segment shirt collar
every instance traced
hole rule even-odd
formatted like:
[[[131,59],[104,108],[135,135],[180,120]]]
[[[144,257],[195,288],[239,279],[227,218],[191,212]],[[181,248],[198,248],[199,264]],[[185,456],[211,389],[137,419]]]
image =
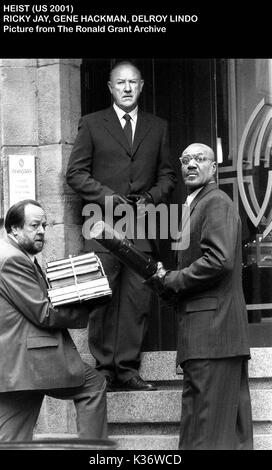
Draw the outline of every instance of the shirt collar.
[[[187,205],[190,205],[191,204],[193,200],[201,190],[203,187],[203,186],[199,188],[198,188],[194,191],[188,195],[186,201],[185,201]]]
[[[132,120],[136,120],[138,111],[138,106],[135,107],[131,112],[127,113],[116,105],[114,102],[113,107],[120,121],[121,121],[122,117],[123,119],[124,114],[128,114],[130,115]]]
[[[190,205],[199,192],[203,189],[204,186],[202,186],[198,188],[187,196],[185,203],[188,205]],[[215,181],[213,180],[208,183],[209,184],[215,183]]]

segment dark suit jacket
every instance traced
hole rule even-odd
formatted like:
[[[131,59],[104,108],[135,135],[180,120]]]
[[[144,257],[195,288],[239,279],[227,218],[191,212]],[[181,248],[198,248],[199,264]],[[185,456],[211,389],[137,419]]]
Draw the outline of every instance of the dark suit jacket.
[[[213,183],[203,188],[192,202],[190,208],[190,244],[188,248],[177,253],[178,263],[177,270],[169,273],[165,279],[165,288],[178,296],[177,308],[179,325],[178,334],[178,346],[177,363],[194,358],[218,358],[245,355],[249,355],[248,327],[247,312],[242,288],[241,227],[241,222],[230,198]]]
[[[1,239],[0,248],[0,392],[48,389],[79,386],[85,382],[85,372],[84,365],[66,328],[81,320],[82,315],[87,315],[90,309],[87,305],[52,308],[48,300],[46,286],[34,263],[15,241],[9,237]]]
[[[171,165],[168,137],[167,123],[162,119],[150,114],[139,111],[137,121],[132,151],[130,151],[128,143],[118,118],[113,107],[81,117],[79,123],[78,134],[74,144],[67,170],[67,182],[81,197],[85,202],[96,203],[104,210],[105,204],[105,196],[109,196],[116,192],[125,195],[135,193],[140,194],[148,191],[153,198],[155,205],[161,202],[166,202],[170,193],[176,184],[176,177]],[[94,245],[96,250],[98,245]]]

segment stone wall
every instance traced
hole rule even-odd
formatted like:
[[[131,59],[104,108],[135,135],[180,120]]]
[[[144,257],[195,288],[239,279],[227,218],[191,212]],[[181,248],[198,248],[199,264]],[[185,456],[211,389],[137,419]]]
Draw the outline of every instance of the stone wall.
[[[38,257],[44,269],[47,261],[64,257],[70,254],[76,255],[82,250],[81,221],[81,201],[65,182],[65,173],[70,153],[77,131],[77,126],[81,113],[81,91],[80,70],[81,60],[77,59],[0,59],[0,140],[1,144],[0,165],[0,237],[4,235],[3,218],[9,206],[8,167],[8,156],[13,154],[34,155],[36,162],[36,198],[43,206],[47,215],[46,243],[43,251]],[[80,330],[74,332],[74,339],[81,349],[82,337]],[[83,341],[86,345],[86,330]]]
[[[65,181],[65,172],[69,156],[77,130],[77,124],[81,113],[80,92],[80,70],[81,60],[77,59],[0,59],[0,122],[1,158],[0,173],[2,194],[0,209],[0,219],[9,208],[9,198],[7,156],[13,154],[34,155],[36,160],[36,198],[43,206],[47,214],[48,222],[47,235],[47,242],[40,258],[41,263],[45,266],[45,260],[57,259],[70,254],[78,254],[82,249],[81,228],[81,203],[79,199],[67,185]]]

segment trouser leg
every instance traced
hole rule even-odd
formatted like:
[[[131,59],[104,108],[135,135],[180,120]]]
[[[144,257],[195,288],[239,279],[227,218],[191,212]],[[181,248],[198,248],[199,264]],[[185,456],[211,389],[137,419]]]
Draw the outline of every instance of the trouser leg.
[[[246,388],[244,385],[244,398],[241,398],[242,380],[242,373],[244,366],[245,358],[237,358],[202,360],[188,360],[182,365],[184,373],[184,385],[182,397],[182,411],[179,448],[183,450],[233,450],[237,448],[237,429],[242,426],[243,430],[239,433],[243,435],[244,443],[249,449],[252,433],[251,407],[245,392]],[[248,404],[242,407],[241,402]],[[243,378],[247,383],[247,375]]]
[[[239,398],[237,418],[236,427],[236,441],[235,450],[253,450],[253,434],[252,415],[251,402],[248,379],[248,361],[244,360],[242,364],[241,378],[241,382]]]
[[[78,387],[52,390],[45,393],[48,395],[60,399],[69,399],[74,401],[76,412],[78,435],[80,439],[104,439],[108,437],[107,424],[107,412],[106,389],[106,384],[103,375],[95,370],[87,364],[85,364],[86,374],[86,379],[84,384]]]
[[[129,380],[133,376],[138,375],[138,371],[140,363],[140,354],[143,341],[147,328],[151,305],[152,292],[150,288],[143,284],[143,279],[138,275],[114,258],[111,254],[105,253],[98,253],[108,278],[110,286],[112,290],[112,298],[107,304],[98,306],[90,313],[89,332],[89,344],[90,350],[96,360],[96,368],[105,375],[112,375],[122,382]]]
[[[93,308],[90,314],[88,336],[89,348],[96,361],[96,368],[104,374],[114,377],[115,373],[115,366],[114,362],[115,346],[118,324],[118,315],[119,303],[120,287],[119,283],[120,279],[120,271],[122,266],[110,253],[97,253],[101,261],[106,274],[108,278],[109,284],[112,290],[112,296],[108,301]]]
[[[151,306],[152,292],[150,288],[143,283],[143,278],[125,266],[124,265],[121,274],[119,308],[118,328],[115,351],[115,357],[116,375],[121,382],[125,382],[134,376],[138,375],[140,364],[140,357],[142,345],[147,329]]]
[[[0,441],[31,441],[33,438],[33,431],[38,418],[43,399],[43,393],[27,391],[28,392],[12,392],[0,393]]]

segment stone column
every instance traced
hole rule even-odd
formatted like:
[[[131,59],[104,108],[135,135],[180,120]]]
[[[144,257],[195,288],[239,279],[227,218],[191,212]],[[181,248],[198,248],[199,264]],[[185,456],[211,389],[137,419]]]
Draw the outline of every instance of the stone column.
[[[70,254],[75,255],[79,253],[82,247],[81,230],[81,201],[68,186],[65,181],[66,168],[71,150],[77,131],[77,126],[81,111],[80,92],[80,66],[81,60],[63,59],[43,59],[38,60],[37,77],[38,138],[39,142],[38,160],[39,164],[38,175],[39,173],[38,190],[42,203],[47,213],[48,221],[47,237],[48,241],[43,253],[46,260],[64,257]]]
[[[81,232],[81,200],[69,187],[65,181],[66,168],[71,150],[77,131],[77,126],[81,111],[81,92],[80,69],[81,60],[77,59],[0,59],[0,138],[1,144],[0,177],[0,238],[4,231],[2,227],[3,217],[9,206],[9,198],[7,156],[11,154],[34,155],[36,159],[36,198],[43,206],[47,215],[46,243],[43,252],[38,257],[44,268],[47,261],[77,254],[82,250],[83,244]],[[81,352],[88,354],[86,335],[86,330],[74,331],[73,336]]]
[[[77,125],[81,110],[80,95],[80,68],[81,60],[77,59],[1,59],[0,64],[1,81],[0,85],[1,163],[3,187],[2,208],[2,217],[8,208],[8,187],[7,154],[31,154],[36,157],[37,167],[36,179],[37,189],[37,199],[43,206],[48,216],[47,241],[41,257],[42,264],[47,260],[60,258],[72,254],[78,254],[82,249],[81,228],[81,201],[66,184],[65,179],[66,168],[70,152],[76,135]]]
[[[1,212],[0,216],[3,217],[9,206],[8,193],[8,178],[7,155],[12,154],[29,154],[37,156],[38,142],[38,129],[36,99],[36,83],[37,59],[11,59],[0,59],[0,116],[1,160],[1,171],[0,175],[1,179]]]

